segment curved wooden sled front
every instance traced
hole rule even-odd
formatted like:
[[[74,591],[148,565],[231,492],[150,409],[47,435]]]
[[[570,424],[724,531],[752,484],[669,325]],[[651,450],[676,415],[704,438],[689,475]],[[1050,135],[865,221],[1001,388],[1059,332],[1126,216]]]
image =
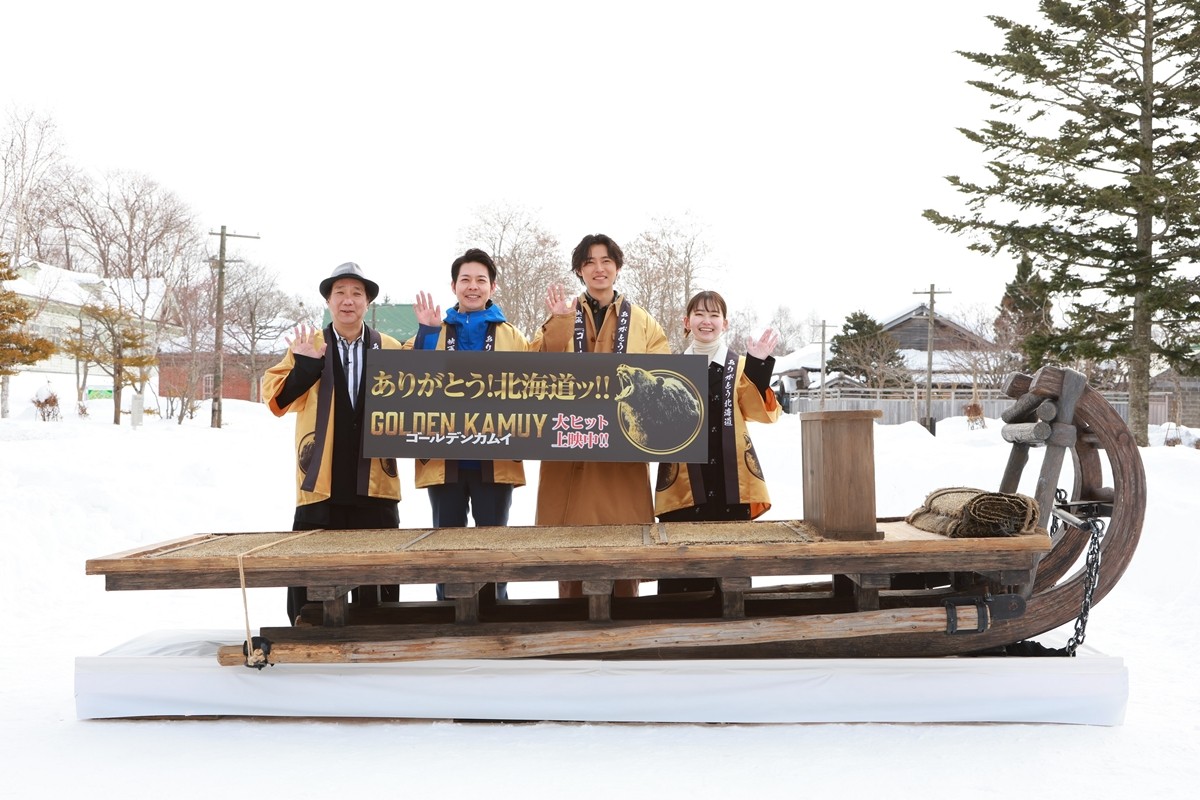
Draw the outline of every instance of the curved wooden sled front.
[[[795,642],[770,650],[773,655],[832,657],[871,656],[919,657],[975,653],[1025,640],[1073,622],[1081,614],[1087,579],[1085,565],[1080,562],[1090,544],[1090,532],[1063,522],[1053,538],[1053,549],[1041,560],[1036,579],[1024,613],[1015,619],[994,621],[986,631],[968,636],[900,632],[833,642]],[[1137,446],[1124,420],[1100,393],[1083,384],[1074,406],[1074,442],[1062,448],[1071,453],[1075,476],[1070,500],[1094,505],[1102,513],[1109,513],[1100,547],[1101,563],[1092,598],[1093,606],[1109,593],[1125,572],[1141,535],[1146,499],[1145,473]],[[1031,396],[1057,400],[1063,395],[1064,382],[1083,379],[1078,373],[1048,366],[1031,378],[1020,375],[1010,377],[1006,391],[1013,398]],[[1044,465],[1037,492],[1046,517],[1057,483],[1045,483],[1047,473],[1058,474]],[[1105,486],[1101,454],[1105,454],[1112,474],[1112,486]],[[1015,491],[1015,475],[1006,474],[1001,491]],[[1052,448],[1047,448],[1046,460],[1052,459]]]

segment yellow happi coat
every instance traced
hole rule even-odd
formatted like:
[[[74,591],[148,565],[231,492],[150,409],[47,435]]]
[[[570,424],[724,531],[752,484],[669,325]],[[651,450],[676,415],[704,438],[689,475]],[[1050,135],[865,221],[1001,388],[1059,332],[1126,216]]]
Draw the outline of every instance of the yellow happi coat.
[[[334,430],[334,415],[331,409],[323,436],[316,435],[318,402],[322,381],[318,380],[307,392],[285,407],[279,407],[276,399],[295,364],[295,358],[290,348],[282,360],[264,374],[261,384],[261,396],[273,414],[280,417],[288,413],[296,413],[294,462],[298,506],[329,500],[331,492],[331,469]],[[400,497],[400,485],[395,459],[371,459],[368,486],[368,496],[399,501]],[[312,460],[312,450],[318,442],[322,443],[320,465],[313,488],[310,492],[303,489],[307,466]],[[402,343],[386,334],[379,334],[381,347],[385,349],[403,349]],[[325,340],[323,331],[316,335],[314,345],[319,349]],[[364,328],[364,334],[370,329]]]
[[[504,460],[480,461],[484,474],[484,480],[494,483],[521,486],[526,485],[522,461]],[[446,483],[446,461],[442,459],[415,459],[415,487],[422,488]],[[495,351],[524,352],[530,347],[528,341],[517,329],[507,322],[502,322],[495,326]],[[436,349],[445,349],[447,325],[442,325]],[[405,342],[405,348],[412,348],[414,341]]]
[[[747,421],[773,423],[779,418],[781,410],[774,392],[768,390],[765,394],[744,374],[746,360],[744,355],[738,358],[732,407],[735,452],[723,452],[724,470],[736,471],[739,495],[737,499],[727,498],[728,503],[744,503],[750,506],[751,520],[768,511],[771,505],[766,483],[747,428]],[[694,497],[687,464],[665,465],[660,466],[660,474],[655,495],[655,514],[660,515],[679,509],[702,504],[703,498]],[[708,408],[709,420],[720,420],[724,410],[719,404]]]
[[[540,466],[536,518],[537,525],[591,525],[653,522],[653,501],[648,465],[644,462],[542,461]],[[670,353],[669,345],[662,327],[643,309],[635,305],[631,309],[626,353],[635,354]],[[619,305],[628,301],[619,295],[608,309],[598,332],[584,294],[575,301],[583,305],[587,352],[614,353]],[[573,352],[574,314],[552,315],[535,337],[529,349],[547,352]]]

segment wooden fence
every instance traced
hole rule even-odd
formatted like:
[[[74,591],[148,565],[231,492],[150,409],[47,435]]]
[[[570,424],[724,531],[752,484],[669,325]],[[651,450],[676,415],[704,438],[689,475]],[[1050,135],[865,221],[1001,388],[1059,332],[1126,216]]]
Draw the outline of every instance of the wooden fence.
[[[875,409],[882,410],[881,424],[898,424],[911,421],[920,421],[927,416],[927,401],[923,390],[915,393],[892,390],[868,390],[852,389],[828,391],[823,400],[818,392],[793,392],[785,397],[785,410],[791,413],[825,410],[856,410]],[[965,408],[973,399],[970,390],[945,390],[936,392],[928,402],[930,414],[934,420],[966,415]],[[1002,411],[1015,401],[996,390],[980,391],[979,400],[986,418],[999,418]],[[1169,419],[1170,392],[1156,392],[1150,395],[1149,424],[1165,424]],[[1129,400],[1128,393],[1106,392],[1102,394],[1120,415],[1128,423]]]

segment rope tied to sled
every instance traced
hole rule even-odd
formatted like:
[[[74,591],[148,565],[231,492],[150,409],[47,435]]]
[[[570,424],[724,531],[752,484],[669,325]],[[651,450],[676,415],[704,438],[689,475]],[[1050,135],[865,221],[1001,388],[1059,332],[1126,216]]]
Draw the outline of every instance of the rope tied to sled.
[[[985,491],[964,487],[937,489],[928,495],[921,506],[908,515],[906,522],[920,529],[954,538],[975,538],[1012,536],[1035,530],[1039,512],[1038,501],[1024,495]]]
[[[245,634],[244,651],[246,655],[246,661],[245,666],[258,669],[265,667],[268,663],[269,646],[264,643],[261,637],[254,637],[251,632],[248,607],[248,599],[244,563],[244,558],[257,552],[277,546],[281,544],[311,535],[317,531],[311,530],[298,533],[292,536],[258,546],[237,554],[237,562],[240,586],[243,603]]]

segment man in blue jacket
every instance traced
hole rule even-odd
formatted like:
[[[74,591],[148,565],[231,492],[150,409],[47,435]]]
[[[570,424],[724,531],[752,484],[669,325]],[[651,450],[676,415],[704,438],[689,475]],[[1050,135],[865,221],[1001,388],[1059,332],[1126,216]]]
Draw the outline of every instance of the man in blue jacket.
[[[491,300],[497,288],[498,272],[492,258],[481,249],[470,249],[452,262],[450,283],[458,302],[443,316],[426,291],[419,293],[415,307],[420,328],[412,344],[414,349],[476,351],[524,351],[529,347],[526,338],[506,320],[500,307]],[[416,488],[428,488],[434,527],[467,527],[468,508],[476,526],[507,526],[513,488],[525,484],[523,467],[520,461],[417,459],[415,463]],[[507,583],[497,583],[496,588],[497,599],[507,599]],[[443,584],[437,584],[437,598],[445,600]]]

